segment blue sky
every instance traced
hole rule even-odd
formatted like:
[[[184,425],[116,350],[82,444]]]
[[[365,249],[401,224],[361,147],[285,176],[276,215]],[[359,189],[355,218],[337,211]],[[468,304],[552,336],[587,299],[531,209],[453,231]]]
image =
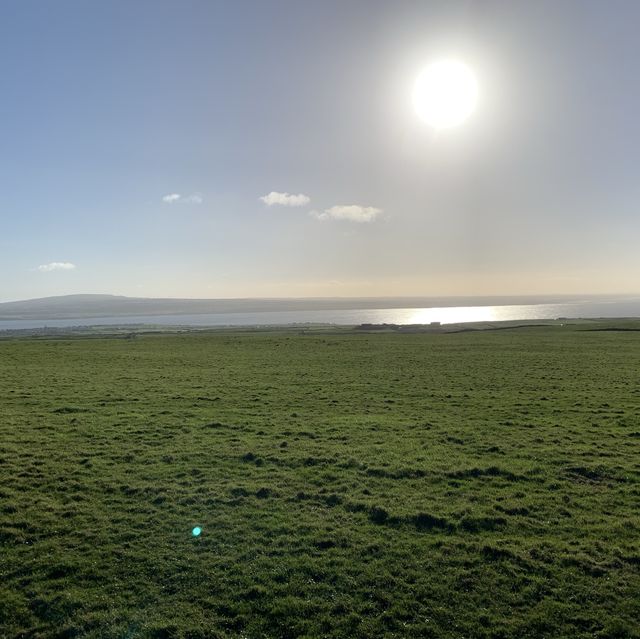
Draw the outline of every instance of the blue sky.
[[[351,0],[347,2],[78,0],[0,0],[0,177],[0,301],[79,292],[181,297],[436,295],[638,292],[638,235],[640,79],[637,75],[639,4],[631,1],[441,2]],[[442,57],[460,58],[476,72],[480,92],[477,111],[460,127],[435,133],[418,118],[411,105],[412,81],[427,64]],[[260,198],[272,192],[307,196],[293,202],[280,195],[269,206]]]

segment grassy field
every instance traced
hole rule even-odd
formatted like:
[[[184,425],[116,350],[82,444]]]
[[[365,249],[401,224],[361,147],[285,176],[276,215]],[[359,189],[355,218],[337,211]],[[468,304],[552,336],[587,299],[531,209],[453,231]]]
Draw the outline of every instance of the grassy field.
[[[378,638],[403,637],[465,638],[638,637],[640,610],[640,332],[594,331],[589,324],[447,334],[246,332],[79,339],[16,339],[0,341],[0,637]]]

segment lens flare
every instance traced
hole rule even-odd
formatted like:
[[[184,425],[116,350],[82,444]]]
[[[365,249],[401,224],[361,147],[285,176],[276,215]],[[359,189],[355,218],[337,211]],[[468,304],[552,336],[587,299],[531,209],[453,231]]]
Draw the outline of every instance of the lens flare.
[[[200,536],[202,529],[198,526],[197,526],[192,529],[192,534],[195,538],[196,537]]]

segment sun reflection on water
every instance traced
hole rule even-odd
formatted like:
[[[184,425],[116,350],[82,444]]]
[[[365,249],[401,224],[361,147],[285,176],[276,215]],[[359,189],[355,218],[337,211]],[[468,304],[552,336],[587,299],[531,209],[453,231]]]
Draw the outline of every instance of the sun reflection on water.
[[[476,306],[472,307],[449,307],[408,309],[407,317],[403,319],[403,323],[412,324],[429,324],[433,322],[438,322],[444,324],[454,324],[466,322],[484,322],[497,321],[502,319],[496,308],[491,306]]]

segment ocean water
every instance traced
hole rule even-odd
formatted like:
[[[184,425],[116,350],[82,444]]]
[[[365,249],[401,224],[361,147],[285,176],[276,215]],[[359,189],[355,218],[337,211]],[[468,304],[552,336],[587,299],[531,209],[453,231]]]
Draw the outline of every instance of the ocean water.
[[[492,322],[514,320],[537,320],[567,318],[593,318],[640,317],[640,298],[610,298],[599,300],[579,300],[565,303],[518,305],[430,307],[426,308],[402,308],[278,311],[235,313],[160,315],[149,315],[47,320],[12,320],[0,321],[0,330],[30,329],[46,327],[56,328],[77,326],[122,325],[142,324],[168,326],[220,327],[225,326],[282,326],[296,324],[331,324],[338,325],[381,324],[427,324],[434,322],[453,324],[468,322]]]

